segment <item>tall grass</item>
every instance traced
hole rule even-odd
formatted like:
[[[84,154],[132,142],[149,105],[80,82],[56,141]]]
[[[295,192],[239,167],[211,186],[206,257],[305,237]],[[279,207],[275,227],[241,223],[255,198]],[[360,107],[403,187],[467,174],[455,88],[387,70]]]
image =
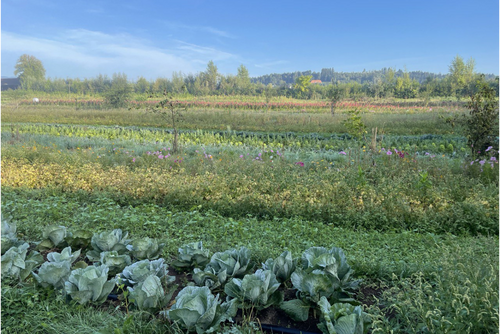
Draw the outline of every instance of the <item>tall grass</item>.
[[[239,131],[292,132],[305,133],[313,132],[324,133],[343,133],[347,131],[342,122],[347,118],[346,114],[340,113],[333,117],[329,114],[284,112],[264,112],[200,109],[198,110],[189,110],[183,113],[183,119],[179,126],[182,129],[224,130],[230,129]],[[169,127],[170,125],[155,115],[146,113],[139,110],[118,109],[96,110],[76,110],[72,107],[40,106],[22,106],[18,107],[2,107],[1,122],[24,123],[29,122],[40,123],[107,125],[154,127]],[[379,128],[379,133],[407,135],[414,134],[449,134],[454,132],[453,128],[445,122],[445,118],[455,114],[455,112],[443,111],[444,112],[420,113],[366,113],[362,114],[362,120],[368,128]]]

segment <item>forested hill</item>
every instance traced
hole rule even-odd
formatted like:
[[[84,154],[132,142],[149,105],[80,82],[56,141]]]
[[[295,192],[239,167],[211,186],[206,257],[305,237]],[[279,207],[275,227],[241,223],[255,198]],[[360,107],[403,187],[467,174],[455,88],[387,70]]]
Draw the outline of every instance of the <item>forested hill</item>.
[[[390,69],[384,67],[382,70],[357,72],[337,72],[332,68],[323,68],[321,72],[305,71],[301,72],[299,71],[279,74],[275,73],[252,78],[250,79],[254,83],[261,83],[266,85],[270,83],[274,85],[290,84],[294,84],[296,79],[301,76],[311,75],[313,80],[320,80],[324,83],[336,82],[340,83],[357,82],[361,84],[366,83],[374,83],[380,80],[383,82]],[[414,79],[420,83],[424,83],[428,78],[433,79],[442,79],[447,75],[418,71],[412,71],[408,73],[411,80]],[[403,77],[405,71],[400,70],[396,71],[393,71],[395,78],[399,77]],[[486,80],[494,79],[496,77],[490,73],[484,76]]]

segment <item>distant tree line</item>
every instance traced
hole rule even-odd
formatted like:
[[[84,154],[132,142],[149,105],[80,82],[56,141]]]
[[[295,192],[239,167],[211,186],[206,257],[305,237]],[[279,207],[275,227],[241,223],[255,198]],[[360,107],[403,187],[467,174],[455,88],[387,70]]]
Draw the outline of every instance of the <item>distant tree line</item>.
[[[21,79],[22,89],[47,92],[65,92],[88,96],[101,95],[111,99],[115,96],[126,96],[135,93],[145,99],[147,93],[162,93],[166,91],[174,95],[192,95],[196,96],[219,95],[237,95],[262,96],[268,100],[274,96],[284,96],[305,99],[335,99],[372,97],[373,98],[413,98],[450,97],[463,98],[471,95],[478,80],[485,82],[498,94],[499,81],[498,76],[476,74],[475,64],[472,58],[465,62],[460,56],[456,56],[449,67],[449,73],[445,75],[416,71],[411,72],[386,68],[378,71],[348,72],[335,72],[333,68],[323,69],[319,73],[310,71],[267,75],[250,79],[248,69],[243,65],[238,66],[236,75],[222,75],[213,61],[209,62],[205,71],[195,74],[184,74],[175,71],[170,78],[158,78],[152,81],[140,76],[135,82],[131,82],[125,73],[116,73],[110,76],[99,74],[96,78],[74,79],[45,79],[45,70],[39,60],[32,56],[22,55],[16,65],[16,74]],[[322,84],[311,84],[311,80],[321,80]]]

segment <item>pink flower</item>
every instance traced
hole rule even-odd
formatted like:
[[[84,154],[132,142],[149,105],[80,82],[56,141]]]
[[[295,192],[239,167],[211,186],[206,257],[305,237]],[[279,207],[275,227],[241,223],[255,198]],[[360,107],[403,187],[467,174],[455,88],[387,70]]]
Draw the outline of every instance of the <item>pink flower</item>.
[[[302,162],[296,162],[295,164],[300,166],[303,167],[304,165],[304,163]]]
[[[389,152],[388,150],[386,154],[388,155],[392,155],[392,153],[389,149]]]
[[[133,157],[132,162],[135,162],[135,158],[134,159]]]
[[[164,157],[164,156],[160,154],[161,155],[158,155],[159,160],[160,159],[163,159]]]
[[[242,158],[245,156],[241,155],[238,157]]]
[[[342,151],[338,153],[341,154],[346,155],[346,152]]]

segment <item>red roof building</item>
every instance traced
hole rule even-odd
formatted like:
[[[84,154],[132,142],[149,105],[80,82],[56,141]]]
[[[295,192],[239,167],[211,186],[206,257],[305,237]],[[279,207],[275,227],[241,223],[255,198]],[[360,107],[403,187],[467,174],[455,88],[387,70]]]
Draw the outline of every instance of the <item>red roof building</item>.
[[[319,84],[323,82],[320,80],[313,80],[309,83],[313,84],[317,84],[315,83]]]

